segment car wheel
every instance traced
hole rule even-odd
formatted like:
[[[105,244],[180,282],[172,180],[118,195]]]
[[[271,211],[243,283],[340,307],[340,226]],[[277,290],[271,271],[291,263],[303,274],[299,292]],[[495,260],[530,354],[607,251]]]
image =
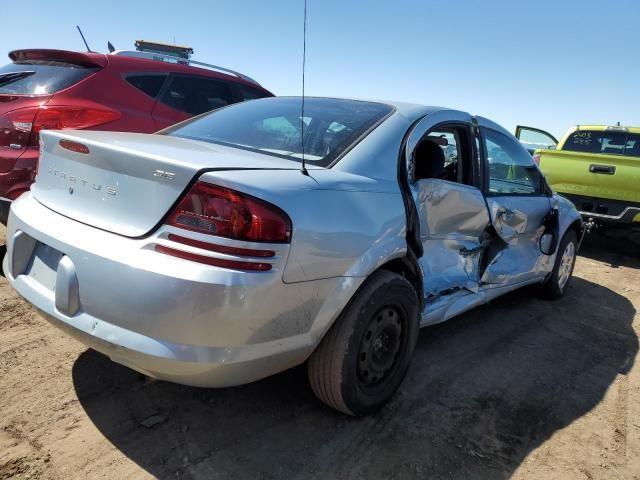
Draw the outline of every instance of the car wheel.
[[[399,387],[408,369],[417,340],[419,328],[417,295],[414,288],[403,276],[387,271],[377,271],[367,280],[328,332],[310,358],[308,364],[309,381],[316,396],[327,405],[349,415],[360,416],[373,412],[385,404]]]
[[[550,299],[558,299],[564,296],[571,279],[575,263],[577,252],[577,236],[574,230],[568,230],[565,234],[558,248],[554,267],[549,277],[543,285],[541,292],[544,297]]]

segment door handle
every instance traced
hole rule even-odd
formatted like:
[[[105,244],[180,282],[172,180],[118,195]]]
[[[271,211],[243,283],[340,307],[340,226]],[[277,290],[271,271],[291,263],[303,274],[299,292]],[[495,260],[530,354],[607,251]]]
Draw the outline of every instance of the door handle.
[[[614,166],[602,165],[591,164],[589,167],[589,171],[592,173],[600,174],[604,174],[611,175],[615,174],[616,167]]]

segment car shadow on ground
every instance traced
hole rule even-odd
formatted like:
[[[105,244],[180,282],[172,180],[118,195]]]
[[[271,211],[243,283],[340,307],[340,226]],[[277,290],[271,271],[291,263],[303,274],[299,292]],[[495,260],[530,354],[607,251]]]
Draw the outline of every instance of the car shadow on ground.
[[[640,226],[638,227],[612,228],[599,228],[594,230],[590,233],[585,235],[580,250],[580,255],[585,257],[604,262],[615,268],[622,266],[626,266],[632,268],[640,269]]]
[[[396,397],[378,414],[358,420],[336,413],[316,400],[307,384],[304,366],[249,385],[225,389],[198,389],[162,382],[145,382],[140,375],[89,349],[79,356],[72,369],[76,393],[89,418],[113,445],[152,475],[161,478],[498,478],[508,478],[529,453],[556,432],[596,407],[617,377],[630,369],[638,349],[638,340],[631,326],[636,310],[627,299],[604,287],[575,277],[566,298],[556,302],[537,300],[530,289],[515,292],[449,322],[422,330],[411,370]],[[140,425],[148,419],[151,428]]]

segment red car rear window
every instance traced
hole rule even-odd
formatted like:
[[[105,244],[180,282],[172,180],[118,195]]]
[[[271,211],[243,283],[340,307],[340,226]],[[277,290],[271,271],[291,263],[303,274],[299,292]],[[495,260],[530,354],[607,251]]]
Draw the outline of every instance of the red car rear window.
[[[97,71],[100,67],[87,67],[58,61],[36,60],[16,62],[0,67],[0,94],[7,94],[12,95],[16,94],[29,95],[52,94],[69,87]]]

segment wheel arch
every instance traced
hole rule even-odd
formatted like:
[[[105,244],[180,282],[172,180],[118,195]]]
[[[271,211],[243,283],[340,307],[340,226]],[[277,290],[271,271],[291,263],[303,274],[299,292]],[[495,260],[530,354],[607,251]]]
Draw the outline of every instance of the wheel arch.
[[[421,270],[417,258],[409,248],[406,256],[393,259],[388,261],[377,268],[373,273],[378,270],[383,270],[392,272],[402,276],[409,281],[414,288],[418,299],[418,304],[420,311],[422,310],[424,297],[423,292],[423,280]]]

